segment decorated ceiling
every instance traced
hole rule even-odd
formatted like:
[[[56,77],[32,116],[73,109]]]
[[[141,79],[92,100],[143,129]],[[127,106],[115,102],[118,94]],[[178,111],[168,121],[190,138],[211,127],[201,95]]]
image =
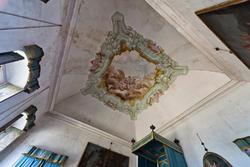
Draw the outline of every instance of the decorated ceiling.
[[[175,79],[179,75],[187,73],[187,67],[180,66],[167,55],[161,47],[151,40],[145,38],[130,27],[126,26],[123,14],[117,12],[112,15],[113,31],[109,32],[105,41],[101,46],[100,52],[96,54],[95,59],[91,61],[90,73],[85,88],[81,90],[83,95],[87,95],[89,94],[98,99],[108,106],[115,110],[129,114],[132,119],[136,119],[138,113],[147,108],[155,102],[158,102],[160,97],[167,90],[169,86]]]

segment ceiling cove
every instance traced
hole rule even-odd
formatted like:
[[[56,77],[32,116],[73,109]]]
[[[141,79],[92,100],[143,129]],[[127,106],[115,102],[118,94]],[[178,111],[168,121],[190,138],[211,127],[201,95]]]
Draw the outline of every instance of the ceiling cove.
[[[178,75],[183,75],[188,73],[188,67],[180,66],[165,53],[164,50],[153,41],[145,38],[130,27],[126,26],[123,14],[119,12],[115,12],[112,17],[113,31],[109,32],[104,42],[101,46],[100,52],[96,54],[95,58],[90,62],[91,66],[90,71],[86,85],[81,91],[83,95],[91,95],[113,109],[130,115],[131,119],[135,120],[137,118],[137,114],[150,106],[155,102],[158,102],[160,97],[168,88]]]

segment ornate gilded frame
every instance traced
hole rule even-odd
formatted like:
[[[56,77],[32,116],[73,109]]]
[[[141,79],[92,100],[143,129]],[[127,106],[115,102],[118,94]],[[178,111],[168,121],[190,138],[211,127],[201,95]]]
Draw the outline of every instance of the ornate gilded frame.
[[[247,1],[249,0],[229,0],[224,2],[223,2],[210,7],[207,7],[207,8],[196,11],[195,13],[198,15],[211,12],[217,10],[230,6],[236,5]]]
[[[242,3],[246,3],[245,4],[250,2],[249,0],[229,0],[224,2],[223,2],[207,8],[199,10],[195,12],[196,14],[201,20],[229,49],[230,50],[220,49],[220,48],[216,46],[215,49],[217,51],[221,51],[219,50],[230,52],[228,53],[233,53],[240,61],[250,69],[250,62],[248,57],[249,53],[242,53],[240,52],[245,50],[249,52],[250,52],[250,36],[249,31],[244,30],[244,32],[241,27],[246,26],[246,29],[249,29],[250,25],[247,21],[245,24],[239,23],[236,27],[239,29],[234,29],[228,25],[231,25],[227,23],[228,27],[224,29],[227,29],[231,31],[224,31],[217,26],[216,25],[216,21],[211,22],[210,20],[202,17],[207,16],[214,14],[215,12],[219,12],[228,9],[226,8],[241,6],[239,5],[246,6]],[[224,24],[228,22],[222,18],[219,19],[223,26],[223,24]],[[234,32],[238,32],[239,31],[238,35],[240,39],[237,39],[237,37]],[[238,20],[242,20],[242,18],[234,18],[238,21]],[[217,14],[217,17],[221,17],[222,15]],[[231,39],[227,37],[229,37],[235,37]],[[245,16],[244,18],[249,18]],[[235,46],[234,44],[239,44]]]

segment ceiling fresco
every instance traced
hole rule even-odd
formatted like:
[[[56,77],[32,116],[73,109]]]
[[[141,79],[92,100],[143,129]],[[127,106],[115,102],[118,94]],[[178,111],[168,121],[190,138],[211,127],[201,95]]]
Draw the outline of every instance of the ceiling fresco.
[[[186,74],[189,68],[182,66],[180,66],[167,55],[161,47],[151,40],[145,38],[130,27],[127,27],[125,23],[123,14],[117,12],[112,15],[113,31],[109,32],[105,41],[101,46],[101,50],[91,62],[90,73],[85,88],[81,90],[83,95],[87,95],[89,94],[98,99],[108,106],[115,110],[129,114],[132,119],[136,119],[138,113],[154,103],[159,101],[159,97],[167,90],[169,86],[175,79],[179,75]]]

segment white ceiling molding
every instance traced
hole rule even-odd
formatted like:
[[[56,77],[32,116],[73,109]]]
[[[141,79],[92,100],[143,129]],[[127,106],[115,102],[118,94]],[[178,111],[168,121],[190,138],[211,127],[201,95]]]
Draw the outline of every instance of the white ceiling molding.
[[[237,65],[228,62],[213,48],[215,48],[206,38],[202,33],[198,30],[181,14],[175,9],[173,7],[168,1],[169,0],[145,0],[148,4],[154,8],[157,12],[173,26],[174,26],[179,33],[180,33],[190,42],[198,49],[214,64],[220,69],[229,77],[234,80],[250,80],[250,77],[244,77],[245,75],[238,74],[238,73],[243,72],[249,73],[249,71],[241,62],[242,66],[242,70],[235,70],[240,67]],[[223,42],[222,45],[224,45]],[[191,11],[194,12],[196,11]]]
[[[158,128],[157,128],[156,132],[160,134],[164,133],[172,128],[174,128],[185,120],[193,116],[199,112],[206,107],[211,105],[212,104],[217,100],[218,100],[232,92],[236,90],[243,85],[247,83],[248,82],[243,81],[239,82],[239,81],[232,80],[230,81],[209,95],[199,102],[192,106],[188,109],[178,116],[177,116],[172,120],[168,122],[162,126]]]
[[[78,12],[83,2],[82,0],[72,0],[70,1],[65,1],[65,7],[67,7],[66,13],[63,18],[64,22],[62,25],[61,32],[61,40],[58,48],[58,52],[59,56],[58,55],[58,60],[56,60],[57,64],[55,66],[53,73],[53,79],[51,85],[49,98],[48,102],[47,111],[53,111],[56,99],[59,92],[60,84],[61,86],[61,81],[65,64],[67,62],[69,55],[69,51],[73,34],[74,32],[77,21],[78,16]]]
[[[105,138],[112,141],[113,142],[117,144],[124,145],[122,146],[129,147],[130,149],[131,145],[130,141],[128,141],[119,137],[110,134],[106,132],[94,127],[77,120],[64,115],[65,114],[61,114],[55,111],[53,113],[51,112],[47,113],[47,115],[53,118],[67,123],[73,126],[89,132],[89,133],[104,137]]]

